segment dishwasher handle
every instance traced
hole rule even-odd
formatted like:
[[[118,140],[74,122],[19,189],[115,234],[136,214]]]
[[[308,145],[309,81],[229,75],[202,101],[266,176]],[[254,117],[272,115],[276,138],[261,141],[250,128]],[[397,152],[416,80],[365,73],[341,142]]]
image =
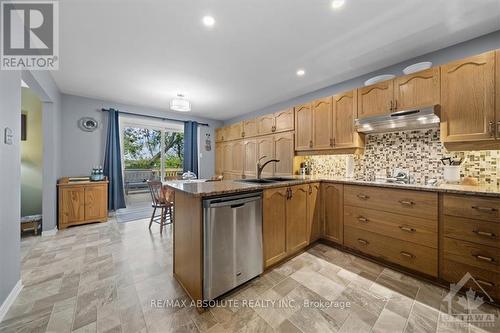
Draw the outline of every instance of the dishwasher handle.
[[[208,208],[226,207],[230,206],[232,208],[238,208],[243,206],[247,203],[257,201],[261,199],[261,196],[251,196],[253,197],[249,197],[240,199],[224,201],[216,202],[209,202],[208,204]]]

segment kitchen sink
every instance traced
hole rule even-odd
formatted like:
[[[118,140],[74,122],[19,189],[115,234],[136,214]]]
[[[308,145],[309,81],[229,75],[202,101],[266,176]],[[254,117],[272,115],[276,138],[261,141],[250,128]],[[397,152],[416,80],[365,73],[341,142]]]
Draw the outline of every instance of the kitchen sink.
[[[265,178],[265,180],[269,180],[277,182],[280,182],[291,181],[295,180],[295,178],[289,177],[268,177],[270,178]]]

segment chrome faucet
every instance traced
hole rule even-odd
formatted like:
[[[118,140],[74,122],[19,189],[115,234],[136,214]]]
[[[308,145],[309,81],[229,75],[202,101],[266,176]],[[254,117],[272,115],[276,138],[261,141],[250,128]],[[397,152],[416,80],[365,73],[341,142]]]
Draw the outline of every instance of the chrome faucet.
[[[257,162],[257,179],[261,179],[261,175],[263,170],[266,165],[272,162],[280,162],[280,160],[274,159],[269,160],[267,161],[263,164],[261,164],[261,160],[267,157],[267,156],[263,155],[265,156],[260,157]]]

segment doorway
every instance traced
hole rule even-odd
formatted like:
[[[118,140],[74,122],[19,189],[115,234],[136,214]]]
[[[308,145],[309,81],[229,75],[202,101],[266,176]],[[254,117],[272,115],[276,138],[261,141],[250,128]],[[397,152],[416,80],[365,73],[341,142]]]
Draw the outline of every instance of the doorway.
[[[182,124],[174,123],[166,121],[129,116],[124,116],[120,123],[122,142],[122,161],[124,178],[125,198],[127,208],[118,210],[116,216],[118,222],[127,222],[150,217],[152,212],[151,197],[147,184],[147,180],[165,180],[178,179],[182,174],[182,170],[184,151],[184,137]]]

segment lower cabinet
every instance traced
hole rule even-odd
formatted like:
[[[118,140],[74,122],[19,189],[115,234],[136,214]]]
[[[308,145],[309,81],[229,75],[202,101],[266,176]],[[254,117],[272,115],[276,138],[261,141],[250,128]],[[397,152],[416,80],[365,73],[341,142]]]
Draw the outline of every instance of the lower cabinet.
[[[309,244],[317,240],[321,237],[321,231],[323,216],[322,212],[321,195],[321,188],[319,183],[313,183],[308,185],[308,195],[307,204],[308,208],[307,227],[307,233],[309,240]]]
[[[58,228],[63,229],[69,226],[93,222],[103,222],[107,221],[108,213],[108,181],[93,182],[70,183],[67,178],[62,178],[58,184]]]
[[[264,258],[264,266],[268,267],[301,250],[309,244],[308,229],[308,206],[309,184],[264,190],[263,217],[263,236]]]
[[[324,226],[323,231],[323,238],[339,244],[343,244],[344,237],[343,224],[344,212],[343,214],[344,205],[343,200],[344,184],[324,183],[321,186],[321,196],[323,211]]]

